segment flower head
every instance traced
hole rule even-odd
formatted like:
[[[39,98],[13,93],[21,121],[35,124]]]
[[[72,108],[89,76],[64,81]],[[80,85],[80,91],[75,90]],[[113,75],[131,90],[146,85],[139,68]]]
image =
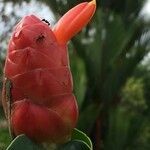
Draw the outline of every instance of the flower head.
[[[35,16],[34,15],[26,16],[17,24],[9,43],[9,46],[4,70],[5,76],[12,84],[10,91],[11,97],[11,106],[10,123],[13,134],[16,136],[20,134],[25,134],[36,142],[44,142],[61,143],[69,140],[72,130],[76,125],[78,117],[78,109],[76,99],[73,93],[73,88],[72,77],[70,69],[66,44],[73,36],[85,26],[92,16],[95,10],[95,3],[93,1],[89,3],[85,2],[78,5],[65,14],[58,22],[56,26],[52,29],[44,22]],[[4,83],[4,102],[6,97],[5,93],[6,88]]]

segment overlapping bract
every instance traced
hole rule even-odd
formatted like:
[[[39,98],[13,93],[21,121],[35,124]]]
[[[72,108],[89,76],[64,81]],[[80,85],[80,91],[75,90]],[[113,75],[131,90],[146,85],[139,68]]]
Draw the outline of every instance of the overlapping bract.
[[[12,107],[11,122],[13,131],[15,135],[19,134],[24,133],[28,136],[36,141],[41,141],[60,142],[66,140],[70,135],[72,130],[77,122],[78,112],[76,101],[74,96],[72,93],[72,78],[67,57],[67,51],[65,46],[60,46],[57,42],[55,36],[47,24],[43,22],[34,16],[32,15],[24,17],[21,21],[16,27],[12,37],[9,44],[9,49],[5,66],[5,76],[10,79],[12,83],[12,87],[11,91],[13,104]]]
[[[78,116],[78,109],[75,97],[72,92],[73,90],[72,77],[69,66],[67,47],[67,42],[89,22],[93,14],[94,14],[96,5],[95,0],[89,3],[85,2],[78,5],[66,13],[54,27],[53,30],[43,21],[32,15],[24,17],[17,25],[10,40],[4,71],[4,75],[11,83],[10,96],[11,100],[11,113],[8,118],[11,126],[12,133],[16,136],[20,134],[25,134],[34,141],[39,142],[62,143],[70,139],[71,133],[77,122]],[[9,107],[6,108],[7,99],[6,86],[4,86],[3,91],[3,105],[8,117]]]

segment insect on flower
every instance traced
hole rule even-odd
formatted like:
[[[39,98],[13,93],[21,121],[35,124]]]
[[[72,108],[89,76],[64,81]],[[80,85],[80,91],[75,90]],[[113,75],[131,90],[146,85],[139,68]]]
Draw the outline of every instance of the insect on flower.
[[[26,134],[28,137],[37,142],[63,143],[69,140],[71,135],[72,130],[76,125],[78,117],[78,109],[76,99],[72,92],[73,90],[72,77],[69,64],[67,48],[67,42],[87,24],[90,20],[95,11],[96,4],[94,0],[94,1],[81,3],[70,10],[64,15],[52,29],[48,26],[51,25],[45,19],[41,20],[34,15],[26,16],[17,24],[15,28],[9,43],[4,72],[5,79],[3,89],[3,104],[7,118],[8,118],[11,131],[14,136],[21,134]]]

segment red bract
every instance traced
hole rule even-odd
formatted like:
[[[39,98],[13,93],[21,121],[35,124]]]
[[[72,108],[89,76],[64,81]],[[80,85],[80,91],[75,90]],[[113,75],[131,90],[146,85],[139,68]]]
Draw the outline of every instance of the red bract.
[[[40,142],[44,142],[61,143],[66,141],[70,138],[72,130],[75,126],[77,122],[78,114],[78,110],[76,101],[75,97],[72,92],[73,91],[72,76],[70,71],[68,58],[67,47],[66,45],[68,40],[84,26],[89,21],[95,10],[95,4],[93,1],[89,3],[83,3],[77,6],[71,10],[59,20],[61,21],[57,24],[52,31],[48,25],[44,22],[33,15],[27,16],[22,19],[17,25],[14,30],[14,32],[10,40],[9,45],[4,71],[6,79],[11,81],[11,87],[10,91],[11,99],[11,107],[10,122],[12,133],[16,136],[20,134],[25,134],[29,137],[35,141]],[[66,27],[67,30],[63,33],[64,27],[70,18],[72,21],[74,16],[76,16],[75,20],[68,28]],[[4,103],[6,104],[6,97],[4,96]],[[6,90],[4,86],[4,95],[6,94]],[[81,14],[77,13],[82,10]],[[87,13],[89,9],[89,13]],[[85,18],[83,22],[84,16]]]

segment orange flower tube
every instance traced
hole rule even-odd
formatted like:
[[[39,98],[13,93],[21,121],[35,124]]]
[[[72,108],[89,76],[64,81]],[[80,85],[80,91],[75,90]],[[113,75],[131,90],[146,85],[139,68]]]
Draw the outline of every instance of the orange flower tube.
[[[89,2],[86,2],[82,3],[76,6],[67,12],[58,22],[55,26],[54,25],[53,31],[56,37],[58,42],[61,44],[65,44],[76,34],[89,22],[93,15],[96,9],[96,0],[94,0],[88,3]]]
[[[26,134],[28,137],[37,142],[63,143],[69,140],[73,129],[76,125],[78,117],[78,109],[76,99],[73,93],[72,75],[70,69],[66,42],[69,40],[87,24],[91,18],[95,10],[95,0],[89,3],[85,2],[78,5],[65,14],[58,22],[56,26],[51,30],[47,23],[44,22],[35,16],[34,15],[26,16],[17,24],[15,28],[9,43],[4,72],[5,80],[3,88],[3,105],[10,124],[11,131],[14,136],[21,134]],[[10,81],[11,85],[8,90],[7,81]]]

